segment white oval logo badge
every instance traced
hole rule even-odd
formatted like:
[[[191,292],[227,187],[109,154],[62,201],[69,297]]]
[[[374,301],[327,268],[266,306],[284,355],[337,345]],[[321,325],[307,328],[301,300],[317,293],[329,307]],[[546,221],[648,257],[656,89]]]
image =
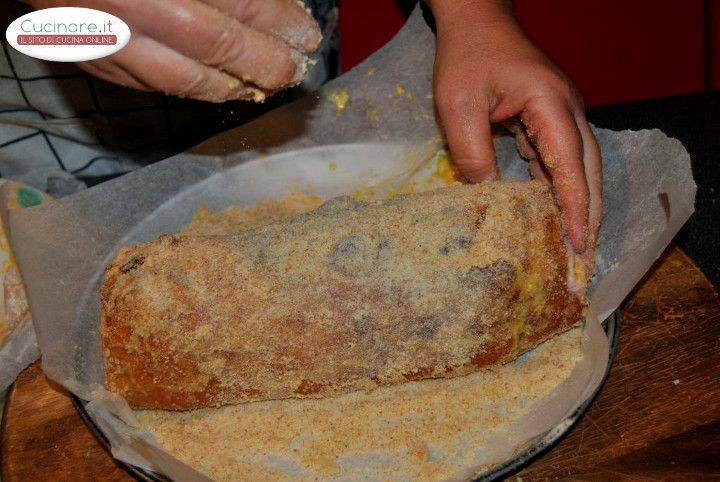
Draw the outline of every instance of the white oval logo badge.
[[[130,30],[126,23],[114,15],[88,8],[68,7],[59,7],[34,11],[22,16],[11,23],[6,32],[6,40],[17,50],[26,55],[44,60],[70,62],[93,60],[113,54],[123,48],[130,40]]]

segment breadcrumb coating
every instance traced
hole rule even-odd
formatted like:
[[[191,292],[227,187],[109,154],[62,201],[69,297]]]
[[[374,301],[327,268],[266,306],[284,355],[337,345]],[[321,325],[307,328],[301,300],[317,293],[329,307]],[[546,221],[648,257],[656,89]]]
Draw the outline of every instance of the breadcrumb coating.
[[[568,290],[568,256],[556,207],[547,185],[531,181],[460,185],[418,194],[401,195],[382,201],[363,202],[345,198],[330,201],[312,212],[289,217],[268,225],[223,236],[162,236],[150,243],[122,249],[108,269],[102,291],[102,332],[107,387],[125,398],[132,407],[182,410],[261,400],[293,398],[319,398],[427,378],[453,377],[512,360],[545,340],[574,326],[582,316],[582,300]]]

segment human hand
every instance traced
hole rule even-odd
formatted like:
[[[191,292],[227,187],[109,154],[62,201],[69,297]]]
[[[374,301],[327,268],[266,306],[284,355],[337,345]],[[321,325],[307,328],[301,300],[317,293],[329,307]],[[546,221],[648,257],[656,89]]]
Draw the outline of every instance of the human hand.
[[[304,78],[305,67],[302,53],[315,50],[321,39],[319,27],[309,14],[293,0],[29,0],[33,7],[40,8],[67,6],[94,8],[117,16],[129,25],[132,35],[126,47],[111,56],[77,64],[84,70],[105,80],[126,86],[144,90],[154,90],[183,97],[219,102],[227,100],[253,98],[261,102],[266,95],[298,83]]]
[[[528,40],[514,20],[509,2],[492,0],[453,1],[433,0],[430,4],[437,22],[437,47],[435,63],[435,103],[444,128],[454,163],[470,182],[498,179],[498,171],[491,133],[491,124],[502,124],[514,133],[519,153],[529,161],[533,177],[549,182],[553,187],[566,232],[574,250],[580,256],[590,276],[594,262],[594,252],[602,214],[601,193],[601,156],[596,140],[585,118],[581,99],[571,82]]]

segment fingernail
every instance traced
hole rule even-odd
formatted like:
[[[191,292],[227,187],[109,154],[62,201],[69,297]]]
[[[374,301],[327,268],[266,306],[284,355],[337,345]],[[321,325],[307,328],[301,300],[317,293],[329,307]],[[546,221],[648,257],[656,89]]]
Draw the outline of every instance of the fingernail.
[[[317,27],[314,27],[306,32],[305,37],[303,41],[303,47],[306,52],[311,52],[316,50],[322,40],[322,35]]]
[[[572,238],[571,240],[576,253],[577,254],[581,254],[585,251],[585,247],[586,243],[584,230],[578,233],[576,229],[572,234]]]
[[[477,167],[477,160],[473,159],[459,159],[461,160],[454,161],[454,163],[469,182],[494,181],[499,180],[499,173],[495,163],[488,165],[484,165],[480,167]]]
[[[289,85],[296,85],[304,80],[307,72],[308,57],[307,57],[297,50],[291,49],[291,54],[292,60],[295,64],[296,68],[293,77],[289,83]]]

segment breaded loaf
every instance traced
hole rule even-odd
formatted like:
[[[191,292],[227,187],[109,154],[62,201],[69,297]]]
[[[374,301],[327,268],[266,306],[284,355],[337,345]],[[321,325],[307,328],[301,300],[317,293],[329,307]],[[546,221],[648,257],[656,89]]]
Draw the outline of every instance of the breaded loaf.
[[[579,322],[583,307],[581,298],[568,289],[569,252],[562,234],[558,211],[548,187],[538,181],[461,185],[423,193],[397,196],[384,201],[360,202],[345,198],[332,200],[310,213],[293,216],[259,228],[221,236],[161,236],[154,241],[122,249],[106,270],[102,293],[101,329],[107,387],[135,408],[183,410],[234,403],[295,397],[320,397],[424,378],[457,376],[511,360]]]

